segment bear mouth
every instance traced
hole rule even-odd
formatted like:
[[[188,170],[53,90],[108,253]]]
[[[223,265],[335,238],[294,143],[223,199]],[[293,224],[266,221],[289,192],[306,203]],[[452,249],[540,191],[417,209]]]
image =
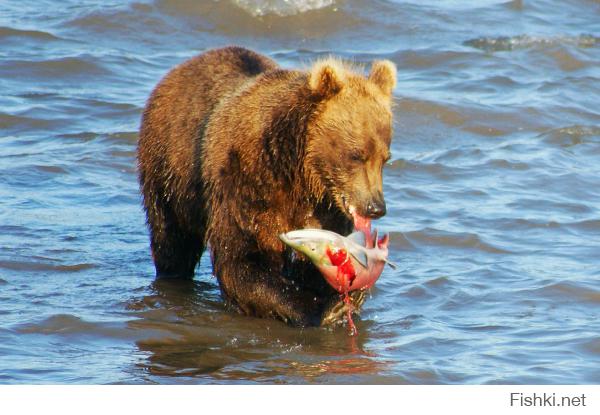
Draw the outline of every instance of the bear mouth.
[[[352,218],[355,231],[360,231],[364,233],[367,240],[369,240],[371,235],[371,219],[366,217],[359,214],[355,206],[349,203],[344,195],[342,195],[342,203],[347,214]]]

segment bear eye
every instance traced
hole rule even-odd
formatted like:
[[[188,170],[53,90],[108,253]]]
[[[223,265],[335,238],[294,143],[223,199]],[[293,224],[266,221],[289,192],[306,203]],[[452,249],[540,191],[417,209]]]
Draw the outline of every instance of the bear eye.
[[[364,155],[360,152],[356,151],[350,154],[350,160],[354,162],[362,162],[366,161],[366,159]]]

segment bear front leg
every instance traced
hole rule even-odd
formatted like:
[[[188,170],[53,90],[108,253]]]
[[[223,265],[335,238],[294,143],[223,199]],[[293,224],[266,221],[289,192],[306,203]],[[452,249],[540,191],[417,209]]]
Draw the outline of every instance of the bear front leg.
[[[293,326],[303,327],[320,325],[325,304],[330,299],[301,287],[288,280],[272,268],[258,262],[255,258],[241,257],[226,259],[213,254],[213,267],[220,284],[222,294],[227,302],[238,309],[244,314],[257,317],[278,319]]]

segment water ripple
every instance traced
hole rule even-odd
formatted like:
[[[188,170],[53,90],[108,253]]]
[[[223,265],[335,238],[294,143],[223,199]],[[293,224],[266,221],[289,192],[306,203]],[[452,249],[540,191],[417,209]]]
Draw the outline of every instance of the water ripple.
[[[7,40],[10,38],[23,38],[28,39],[28,38],[40,40],[59,40],[60,38],[48,32],[35,30],[28,30],[18,29],[10,27],[0,27],[0,39]]]
[[[450,247],[457,249],[472,249],[494,254],[510,254],[511,251],[497,247],[489,243],[484,242],[480,236],[475,234],[464,232],[457,233],[444,231],[438,229],[426,228],[419,231],[408,232],[404,234],[407,239],[413,243],[418,243],[425,246],[431,246],[438,245]]]
[[[525,35],[511,36],[487,37],[476,38],[465,41],[464,45],[483,50],[487,52],[509,51],[517,49],[536,48],[544,48],[559,45],[573,45],[582,48],[590,48],[594,47],[600,43],[600,38],[591,34],[582,34],[578,36],[568,36],[546,37]]]

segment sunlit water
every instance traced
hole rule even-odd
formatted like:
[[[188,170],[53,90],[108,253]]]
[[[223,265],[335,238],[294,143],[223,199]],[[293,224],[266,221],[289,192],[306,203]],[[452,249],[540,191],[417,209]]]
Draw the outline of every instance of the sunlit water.
[[[600,2],[591,0],[539,1],[319,1],[247,0],[231,1],[12,0],[0,2],[0,318],[0,383],[600,383]],[[135,148],[141,111],[151,89],[170,68],[204,49],[238,43],[269,55],[287,67],[305,66],[314,58],[332,53],[361,63],[384,57],[397,63],[399,81],[395,93],[393,159],[384,172],[388,214],[377,226],[392,233],[391,258],[400,265],[398,271],[386,270],[365,304],[355,340],[343,329],[291,329],[278,322],[241,317],[224,310],[206,255],[192,283],[155,283],[135,172]]]

